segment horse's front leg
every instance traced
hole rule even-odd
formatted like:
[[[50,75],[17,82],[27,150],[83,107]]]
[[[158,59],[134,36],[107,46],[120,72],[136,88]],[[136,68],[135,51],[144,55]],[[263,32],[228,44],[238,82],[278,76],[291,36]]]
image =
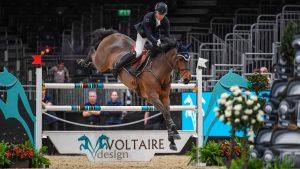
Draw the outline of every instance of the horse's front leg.
[[[168,98],[162,100],[165,100],[162,102],[157,94],[151,94],[149,100],[150,98],[150,101],[157,109],[161,111],[166,122],[166,124],[168,131],[168,138],[171,143],[170,145],[170,149],[175,150],[177,150],[177,148],[174,141],[176,139],[180,139],[180,137],[175,124],[171,117],[169,110],[169,108],[170,102]],[[164,105],[163,103],[164,101]]]
[[[171,143],[170,147],[171,146],[174,146],[175,144],[174,140],[178,140],[181,139],[181,138],[177,130],[177,127],[173,121],[172,119],[172,117],[169,125],[172,127],[168,128],[168,138]],[[167,110],[170,115],[170,101],[169,97],[162,97],[161,99],[163,104]],[[171,115],[170,116],[171,118]]]

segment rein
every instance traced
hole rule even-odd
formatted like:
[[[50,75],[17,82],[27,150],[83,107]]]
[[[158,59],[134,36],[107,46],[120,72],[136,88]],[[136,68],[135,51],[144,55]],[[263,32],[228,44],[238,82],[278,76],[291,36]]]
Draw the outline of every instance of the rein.
[[[180,72],[186,71],[189,71],[190,69],[189,68],[181,69],[180,68],[174,69],[173,65],[172,67],[170,64],[168,60],[167,61],[169,65],[170,66],[171,66],[172,70],[175,69],[173,70],[177,70],[175,72],[181,76],[182,76],[184,75]],[[183,56],[179,54],[179,55],[176,56],[176,65],[178,65],[179,58],[178,57],[182,56],[183,58]]]

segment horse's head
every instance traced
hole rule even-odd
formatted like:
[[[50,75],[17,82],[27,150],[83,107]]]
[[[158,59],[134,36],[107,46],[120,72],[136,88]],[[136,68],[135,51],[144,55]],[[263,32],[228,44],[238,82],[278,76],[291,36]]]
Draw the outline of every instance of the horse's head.
[[[185,84],[189,83],[189,82],[191,79],[191,73],[188,68],[188,63],[190,59],[190,56],[188,51],[191,46],[191,44],[183,45],[181,42],[176,44],[178,45],[176,46],[177,50],[177,63],[178,71],[180,75],[183,79]]]
[[[187,64],[190,58],[190,56],[188,52],[188,50],[191,46],[190,44],[186,45],[184,45],[181,43],[176,43],[176,40],[171,38],[164,38],[163,41],[163,43],[167,44],[165,49],[164,49],[167,54],[165,54],[171,57],[169,58],[172,58],[168,63],[172,68],[174,70],[178,73],[180,74],[180,75],[183,79],[184,84],[188,84],[191,79],[191,73],[188,68],[188,64]],[[176,48],[177,48],[177,52],[176,50],[170,50],[173,49]]]

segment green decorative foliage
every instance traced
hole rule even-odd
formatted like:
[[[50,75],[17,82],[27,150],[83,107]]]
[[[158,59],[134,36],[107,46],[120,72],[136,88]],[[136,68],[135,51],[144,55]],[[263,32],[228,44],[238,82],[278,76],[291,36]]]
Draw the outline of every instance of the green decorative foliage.
[[[10,165],[11,161],[9,157],[7,157],[6,153],[7,147],[8,149],[8,144],[3,141],[1,141],[0,144],[0,168],[2,168],[8,165]]]
[[[259,159],[252,159],[248,161],[247,166],[244,165],[246,165],[245,163],[245,159],[235,158],[237,159],[232,160],[231,163],[230,169],[243,169],[241,168],[246,169],[263,169],[263,161]]]
[[[246,167],[244,161],[246,160],[237,158],[231,161],[231,165],[230,169],[263,169],[263,160],[254,158],[255,159],[250,159],[247,164],[247,166]],[[277,157],[273,163],[273,164],[268,163],[266,169],[291,169],[293,165],[291,160],[290,160],[287,158],[286,158],[282,161],[280,161]]]
[[[50,160],[46,158],[42,155],[47,151],[47,146],[43,146],[40,150],[34,150],[32,145],[30,141],[29,140],[22,144],[14,144],[3,142],[5,141],[0,142],[0,168],[7,167],[11,166],[12,160],[31,160],[32,162],[32,166],[30,167],[37,168],[43,168],[50,165]]]
[[[252,85],[252,86],[249,87],[248,90],[253,91],[255,92],[258,97],[259,92],[263,91],[268,89],[268,80],[267,76],[263,75],[259,73],[255,73],[253,74],[248,76],[247,78]]]
[[[194,145],[193,144],[192,150],[187,153],[191,158],[191,162],[196,162],[197,160],[197,159],[196,155],[198,151],[200,154],[199,160],[202,162],[205,162],[208,166],[216,165],[218,166],[223,165],[223,158],[221,154],[221,144],[218,144],[213,141],[209,141],[207,144],[203,145],[203,147],[202,148],[198,148]]]
[[[269,164],[267,165],[267,169],[291,169],[293,166],[293,162],[288,158],[283,158],[285,159],[281,161],[277,158],[276,158],[273,164]]]
[[[294,38],[295,34],[297,30],[297,24],[295,22],[291,21],[287,24],[287,25],[285,29],[284,28],[284,33],[283,35],[280,49],[280,53],[283,58],[287,61],[287,66],[289,67],[294,65],[293,61],[294,63],[295,50],[292,46],[292,42]]]
[[[34,151],[34,155],[32,159],[32,167],[37,168],[44,168],[45,166],[49,166],[50,164],[50,163],[49,159],[48,159],[42,155],[47,151],[47,147],[46,146],[42,146],[40,150],[37,151],[37,150]]]

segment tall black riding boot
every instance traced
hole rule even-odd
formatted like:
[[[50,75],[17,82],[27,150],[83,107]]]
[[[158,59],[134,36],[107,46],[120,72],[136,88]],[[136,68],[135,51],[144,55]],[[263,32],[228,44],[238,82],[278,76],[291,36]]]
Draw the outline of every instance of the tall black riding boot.
[[[118,60],[114,62],[112,72],[115,78],[117,79],[118,75],[118,74],[123,66],[124,66],[129,63],[136,58],[136,52],[134,51],[135,52],[130,52],[126,54]]]

